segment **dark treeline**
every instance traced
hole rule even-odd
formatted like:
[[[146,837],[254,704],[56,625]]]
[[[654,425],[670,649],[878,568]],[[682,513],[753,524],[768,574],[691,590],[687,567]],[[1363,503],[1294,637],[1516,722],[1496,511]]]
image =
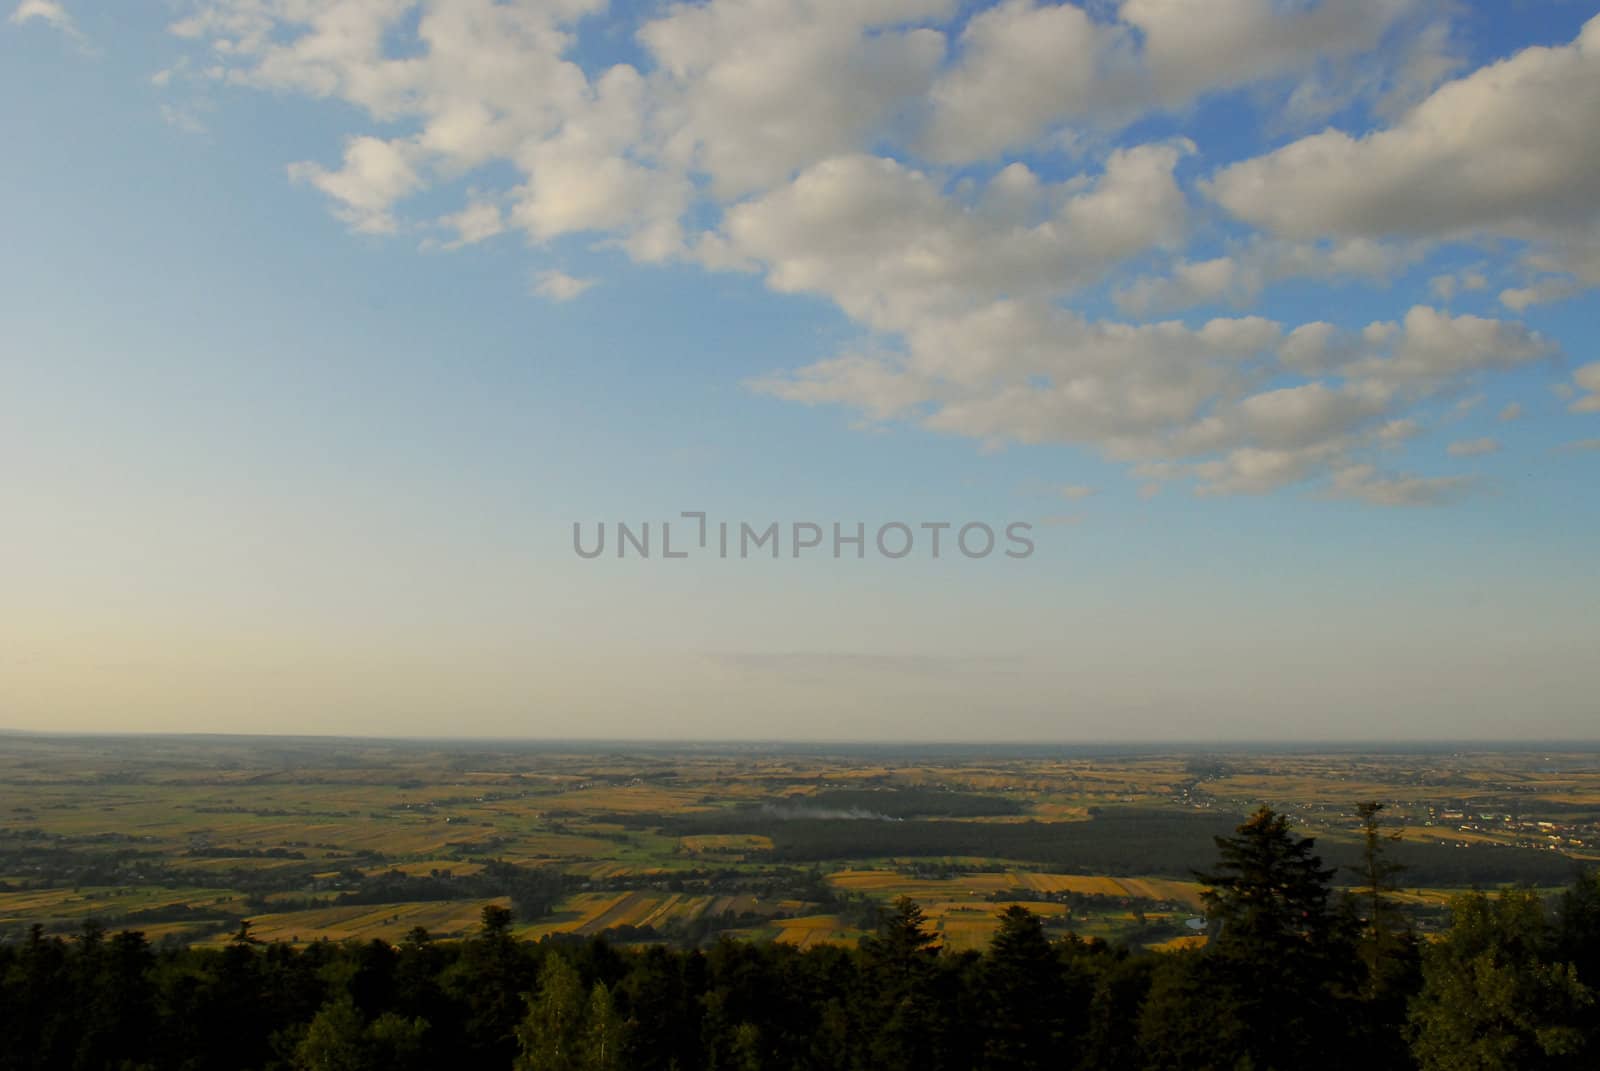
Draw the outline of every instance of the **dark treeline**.
[[[1565,894],[1547,903],[1526,889],[1463,896],[1454,904],[1450,929],[1435,942],[1417,940],[1392,896],[1397,870],[1369,806],[1361,885],[1349,895],[1333,892],[1333,873],[1281,817],[1264,808],[1224,838],[1205,880],[1211,939],[1202,950],[1147,954],[1073,938],[1052,940],[1034,914],[1013,906],[987,953],[943,953],[911,900],[899,901],[857,949],[720,941],[705,949],[620,949],[599,940],[516,941],[508,909],[486,907],[481,931],[468,941],[436,942],[417,929],[397,948],[384,943],[259,944],[242,931],[222,948],[154,948],[137,932],[108,933],[92,925],[71,940],[34,933],[0,947],[0,1071],[15,1069],[473,1069],[567,1071],[583,1069],[968,1071],[972,1069],[1427,1069],[1593,1068],[1600,1049],[1600,872],[1580,876]]]
[[[1128,807],[1103,809],[1091,821],[983,823],[907,819],[903,821],[845,820],[777,815],[761,807],[743,807],[683,815],[620,814],[612,820],[634,828],[656,828],[675,836],[699,833],[737,833],[767,835],[774,847],[765,857],[789,864],[852,859],[975,856],[1066,867],[1076,872],[1186,877],[1209,862],[1213,836],[1226,834],[1243,816],[1216,813]],[[1520,882],[1545,885],[1565,882],[1572,872],[1572,860],[1557,852],[1485,843],[1465,847],[1411,841],[1394,843],[1391,851],[1407,869],[1407,880],[1418,887],[1461,887],[1477,882],[1493,884]],[[1324,858],[1338,868],[1357,864],[1361,851],[1355,843],[1324,843]]]

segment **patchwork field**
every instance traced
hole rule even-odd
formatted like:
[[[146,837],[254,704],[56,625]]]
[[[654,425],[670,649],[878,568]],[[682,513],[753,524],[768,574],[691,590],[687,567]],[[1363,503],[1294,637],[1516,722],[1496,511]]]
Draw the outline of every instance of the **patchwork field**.
[[[857,748],[642,746],[621,752],[577,746],[223,738],[58,738],[8,735],[0,752],[0,940],[21,936],[31,924],[68,932],[92,921],[174,941],[224,941],[247,918],[260,940],[397,940],[418,925],[441,937],[472,933],[486,903],[509,905],[523,937],[562,934],[699,944],[723,934],[802,945],[859,940],[883,905],[902,895],[920,901],[944,944],[979,948],[993,933],[997,912],[1016,902],[1043,916],[1050,931],[1167,947],[1194,939],[1182,923],[1204,909],[1193,873],[1214,861],[1213,838],[1263,802],[1288,813],[1337,867],[1358,858],[1354,803],[1380,800],[1395,857],[1406,866],[1400,898],[1426,928],[1458,889],[1520,881],[1550,888],[1600,849],[1600,755],[1520,750],[1302,753],[1017,748],[1003,755],[972,748]]]

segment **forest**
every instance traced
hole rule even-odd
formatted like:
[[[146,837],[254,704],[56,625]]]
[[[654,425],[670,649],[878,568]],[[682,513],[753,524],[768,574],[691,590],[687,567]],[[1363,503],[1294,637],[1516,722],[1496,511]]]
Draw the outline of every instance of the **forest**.
[[[669,834],[734,833],[762,835],[771,841],[770,859],[794,864],[832,860],[923,857],[986,856],[1082,868],[1105,874],[1148,874],[1187,877],[1206,862],[1213,836],[1227,832],[1243,815],[1130,807],[1100,809],[1089,822],[962,823],[899,817],[880,802],[876,808],[896,821],[862,819],[846,822],[807,815],[815,812],[754,806],[680,815],[644,814],[607,816],[626,828],[658,828]],[[1461,847],[1401,840],[1388,847],[1414,884],[1461,887],[1474,883],[1560,883],[1570,875],[1572,861],[1560,854],[1532,852],[1498,844],[1472,844]],[[1327,843],[1323,857],[1336,868],[1354,865],[1359,854],[1354,844]],[[904,792],[829,793],[810,800],[850,795],[871,802],[916,794]]]
[[[487,906],[478,933],[463,941],[442,941],[417,928],[402,941],[267,943],[254,939],[246,922],[221,948],[153,944],[136,930],[111,934],[92,920],[70,939],[34,931],[0,947],[0,1069],[307,1069],[526,1069],[530,1071],[828,1069],[887,1071],[1074,1069],[1528,1069],[1593,1067],[1600,1048],[1600,870],[1580,873],[1554,898],[1521,886],[1457,896],[1448,929],[1432,941],[1417,937],[1391,895],[1402,869],[1367,805],[1358,884],[1339,893],[1313,842],[1267,806],[1215,841],[1212,863],[1204,873],[1208,941],[1183,952],[1149,952],[1047,933],[1038,915],[1009,906],[987,951],[954,953],[940,948],[915,901],[901,898],[859,945],[801,948],[719,938],[700,948],[620,948],[602,939],[553,936],[537,942],[515,940],[510,908]]]

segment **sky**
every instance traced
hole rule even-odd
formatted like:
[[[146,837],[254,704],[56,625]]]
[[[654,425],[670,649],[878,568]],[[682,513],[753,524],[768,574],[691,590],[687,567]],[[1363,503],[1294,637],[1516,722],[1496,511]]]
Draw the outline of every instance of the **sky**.
[[[936,741],[1595,739],[1600,736],[1600,316],[1600,11],[1578,0],[1107,0],[962,4],[947,0],[505,0],[200,0],[107,4],[23,0],[0,23],[0,728],[47,731],[269,732],[429,736]],[[951,545],[967,524],[996,533],[990,554]],[[648,558],[619,543],[618,523],[654,534]],[[777,523],[778,555],[740,541]]]

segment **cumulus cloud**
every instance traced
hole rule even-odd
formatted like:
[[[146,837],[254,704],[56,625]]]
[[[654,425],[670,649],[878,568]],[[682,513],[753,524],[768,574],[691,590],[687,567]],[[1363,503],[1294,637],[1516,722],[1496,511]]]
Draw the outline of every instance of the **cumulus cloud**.
[[[1399,343],[1389,355],[1360,362],[1355,371],[1380,380],[1440,382],[1465,373],[1491,369],[1509,369],[1555,354],[1555,346],[1539,333],[1517,322],[1467,315],[1453,317],[1429,306],[1416,306],[1408,311],[1398,332]],[[1375,338],[1391,334],[1394,324],[1372,324],[1364,331],[1367,338]]]
[[[1435,504],[1458,497],[1471,486],[1472,478],[1463,476],[1431,477],[1382,474],[1371,465],[1354,465],[1335,471],[1327,493],[1330,497],[1352,499],[1383,506],[1418,506]]]
[[[64,5],[56,0],[22,0],[13,10],[7,21],[18,26],[36,24],[48,27],[61,34],[76,45],[81,53],[92,55],[98,52],[89,43]]]
[[[987,158],[1011,147],[1026,146],[1063,119],[1093,114],[1132,89],[1131,38],[1125,28],[1096,22],[1083,8],[1068,4],[1040,4],[1032,0],[1010,0],[974,15],[960,35],[960,59],[930,90],[931,119],[923,136],[923,147],[933,159],[956,162]]]
[[[1373,50],[1396,23],[1420,8],[1414,0],[1354,0],[1288,5],[1270,0],[1213,0],[1200,8],[1185,0],[1124,0],[1113,13],[1104,6],[1007,0],[972,16],[956,41],[957,58],[932,87],[927,104],[930,116],[919,146],[930,158],[948,163],[981,160],[1031,143],[1069,124],[1111,130],[1152,109],[1175,109],[1211,92],[1288,78],[1300,81],[1290,96],[1290,112],[1326,114],[1330,80],[1305,75],[1323,61],[1346,59]],[[1377,75],[1369,80],[1392,95],[1428,79],[1428,89],[1449,68],[1446,27],[1428,27],[1393,79]]]
[[[1600,413],[1600,362],[1594,362],[1578,368],[1574,373],[1574,391],[1578,395],[1570,403],[1569,408],[1574,413]]]
[[[1576,279],[1559,277],[1550,277],[1538,281],[1526,287],[1504,289],[1499,295],[1500,302],[1508,308],[1520,312],[1534,305],[1560,301],[1584,292],[1585,286]]]
[[[1172,172],[1185,146],[1158,143],[1112,152],[1100,175],[1039,189],[1036,200],[1037,222],[1016,222],[980,211],[947,195],[934,176],[882,157],[855,155],[832,158],[809,168],[787,185],[729,209],[720,232],[710,237],[702,254],[715,262],[740,261],[762,265],[774,290],[826,294],[857,319],[884,329],[911,329],[925,315],[973,306],[1005,296],[1051,297],[1092,281],[1110,266],[1143,250],[1179,241],[1186,222],[1186,202]],[[1017,181],[1018,171],[1007,171],[990,185]]]
[[[1363,279],[1371,281],[1384,280],[1416,260],[1423,251],[1414,243],[1388,243],[1365,238],[1294,242],[1256,237],[1220,257],[1197,261],[1178,258],[1164,275],[1140,275],[1113,295],[1120,310],[1133,315],[1168,313],[1207,304],[1224,303],[1238,307],[1252,306],[1268,285],[1291,279],[1312,279],[1333,282]]]
[[[533,290],[536,295],[558,302],[564,302],[572,300],[582,295],[596,285],[597,279],[575,277],[558,270],[547,270],[538,274],[534,279]]]
[[[1108,457],[1138,463],[1142,479],[1192,482],[1205,494],[1263,493],[1352,466],[1361,451],[1403,441],[1419,428],[1403,411],[1420,401],[1469,382],[1472,375],[1537,359],[1551,351],[1541,336],[1513,323],[1415,308],[1399,323],[1377,322],[1356,333],[1313,323],[1285,333],[1279,324],[1257,318],[1217,318],[1196,329],[1174,321],[1142,325],[1087,320],[1042,302],[999,301],[963,314],[922,321],[904,329],[901,349],[825,360],[790,374],[757,379],[754,389],[790,400],[850,406],[877,420],[902,419],[983,442],[1077,443],[1095,446]],[[1403,496],[1385,483],[1353,497],[1380,504]],[[1265,385],[1262,380],[1315,369],[1325,377],[1288,385]],[[1418,502],[1444,499],[1417,491],[1406,493]]]
[[[1514,319],[1452,314],[1441,305],[1499,279],[1525,282],[1498,295],[1513,313],[1600,283],[1600,188],[1589,160],[1600,153],[1600,17],[1569,44],[1525,50],[1465,75],[1449,15],[1422,0],[1132,0],[1094,4],[1007,0],[972,12],[950,0],[711,0],[654,6],[632,27],[633,61],[584,66],[579,28],[603,0],[325,0],[190,0],[172,31],[196,46],[162,81],[165,93],[208,82],[336,101],[361,118],[336,158],[288,163],[289,178],[318,193],[353,231],[411,236],[425,248],[461,249],[515,231],[536,247],[578,235],[636,259],[754,273],[773,291],[825,298],[862,329],[855,344],[748,381],[752,390],[801,404],[843,406],[865,428],[905,421],[990,448],[1011,443],[1074,443],[1131,466],[1148,489],[1180,481],[1205,494],[1257,493],[1302,483],[1338,497],[1394,506],[1447,500],[1467,487],[1463,479],[1380,472],[1375,464],[1422,427],[1417,417],[1500,373],[1555,356],[1555,343]],[[1291,120],[1336,116],[1356,98],[1367,103],[1359,135],[1332,128],[1216,170],[1209,146],[1137,122],[1157,115],[1168,130],[1197,98],[1241,88],[1289,94]],[[1355,287],[1404,282],[1419,263],[1434,305],[1410,294],[1365,326],[1337,310],[1279,319],[1262,314],[1264,298],[1296,280]],[[550,269],[533,277],[534,293],[563,302],[595,283]],[[1479,243],[1471,269],[1427,262],[1436,248],[1458,239]],[[1580,369],[1576,411],[1600,410],[1600,388]],[[12,20],[45,19],[59,5],[29,0]]]
[[[503,233],[506,227],[505,218],[500,205],[490,199],[475,199],[459,212],[443,216],[437,222],[441,227],[454,231],[456,236],[453,240],[443,243],[444,248],[457,249],[484,241]]]
[[[339,169],[330,171],[313,162],[296,162],[287,169],[292,180],[312,184],[337,203],[336,213],[359,233],[393,233],[398,227],[392,211],[396,203],[423,187],[414,163],[415,147],[403,142],[393,142],[370,136],[351,138],[345,148],[343,164]]]
[[[938,30],[906,23],[947,17],[953,10],[952,0],[820,0],[808,3],[780,3],[767,0],[723,0],[701,5],[678,4],[639,30],[639,38],[658,63],[666,156],[681,167],[708,174],[718,195],[732,196],[773,185],[819,159],[853,151],[894,116],[897,110],[926,93],[945,54],[945,36]]]
[[[1301,71],[1321,57],[1347,55],[1375,47],[1388,27],[1415,7],[1411,0],[1357,0],[1287,5],[1270,0],[1213,0],[1199,7],[1188,0],[1124,0],[1118,13],[1143,36],[1143,59],[1157,98],[1170,106],[1182,103],[1201,93]]]
[[[1465,271],[1458,273],[1450,273],[1433,276],[1429,282],[1430,291],[1438,300],[1449,301],[1459,292],[1481,291],[1488,286],[1488,278],[1479,271]]]
[[[72,18],[63,5],[53,0],[21,0],[10,16],[9,21],[17,25],[22,25],[36,20],[68,34],[76,34]]]
[[[1304,238],[1332,235],[1449,235],[1479,231],[1524,234],[1531,229],[1566,227],[1591,220],[1600,201],[1600,176],[1590,163],[1600,151],[1600,17],[1594,18],[1571,45],[1526,50],[1439,88],[1391,127],[1357,139],[1335,129],[1307,137],[1267,155],[1226,167],[1208,183],[1209,192],[1233,215],[1281,235]]]

